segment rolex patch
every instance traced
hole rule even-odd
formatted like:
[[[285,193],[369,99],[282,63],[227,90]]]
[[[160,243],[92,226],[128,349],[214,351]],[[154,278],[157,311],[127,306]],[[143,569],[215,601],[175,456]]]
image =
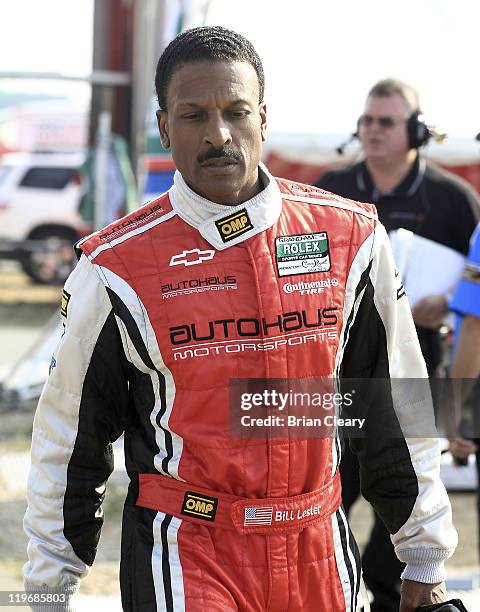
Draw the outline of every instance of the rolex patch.
[[[275,241],[276,257],[277,268],[279,277],[302,274],[324,272],[329,271],[331,267],[329,244],[327,232],[321,232],[319,233],[294,235],[277,237]]]
[[[250,230],[253,229],[253,225],[245,208],[214,222],[224,243],[228,242]]]

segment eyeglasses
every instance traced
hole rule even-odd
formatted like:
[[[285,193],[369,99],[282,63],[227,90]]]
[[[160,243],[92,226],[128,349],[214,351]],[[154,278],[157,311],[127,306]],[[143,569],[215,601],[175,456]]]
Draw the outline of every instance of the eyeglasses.
[[[405,123],[407,119],[398,117],[390,116],[384,116],[376,117],[366,114],[359,116],[358,123],[359,126],[369,127],[375,123],[378,123],[379,127],[385,129],[389,129],[401,123]]]

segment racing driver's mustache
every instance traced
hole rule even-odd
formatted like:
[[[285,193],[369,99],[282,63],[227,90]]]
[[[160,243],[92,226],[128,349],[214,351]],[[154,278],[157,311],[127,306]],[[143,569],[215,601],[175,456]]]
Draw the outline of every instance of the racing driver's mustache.
[[[212,159],[216,159],[220,158],[234,161],[235,162],[239,162],[243,159],[241,155],[232,145],[225,145],[218,148],[212,148],[205,152],[201,153],[197,156],[197,160],[200,165]]]

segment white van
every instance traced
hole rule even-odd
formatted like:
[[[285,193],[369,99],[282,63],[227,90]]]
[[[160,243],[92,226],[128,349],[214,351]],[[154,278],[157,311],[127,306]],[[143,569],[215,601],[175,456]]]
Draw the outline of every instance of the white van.
[[[92,228],[83,223],[80,211],[80,204],[84,189],[84,182],[80,169],[85,160],[85,154],[81,153],[14,153],[2,155],[0,159],[0,258],[17,259],[21,264],[24,270],[36,283],[60,284],[65,281],[75,262],[72,246],[80,237],[91,232]]]

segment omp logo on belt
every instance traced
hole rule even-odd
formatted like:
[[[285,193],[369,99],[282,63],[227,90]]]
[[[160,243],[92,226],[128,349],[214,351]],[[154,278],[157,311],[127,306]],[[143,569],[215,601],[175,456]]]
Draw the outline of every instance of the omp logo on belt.
[[[218,503],[218,499],[210,497],[205,495],[187,491],[185,495],[181,510],[182,514],[191,516],[209,521],[214,521]]]
[[[67,317],[67,312],[69,300],[70,300],[71,296],[66,290],[62,290],[61,301],[61,306],[60,310],[61,314],[65,317]]]
[[[250,220],[246,209],[243,209],[231,215],[222,219],[216,221],[215,223],[222,239],[225,243],[254,228]]]

